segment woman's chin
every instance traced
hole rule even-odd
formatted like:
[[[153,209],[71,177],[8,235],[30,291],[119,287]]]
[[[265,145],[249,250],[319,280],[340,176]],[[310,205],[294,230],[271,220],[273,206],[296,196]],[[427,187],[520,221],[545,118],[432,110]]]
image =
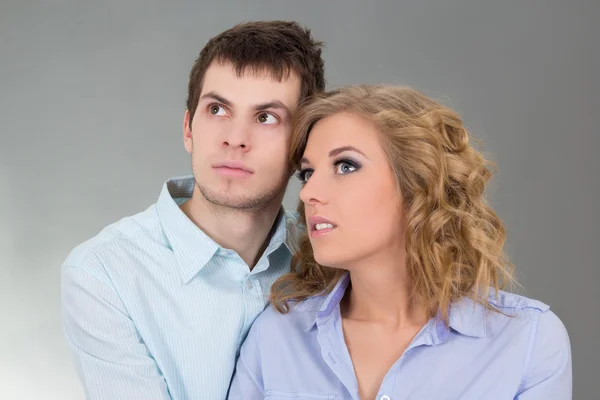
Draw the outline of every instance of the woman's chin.
[[[336,255],[333,251],[328,252],[324,250],[324,251],[315,252],[314,255],[315,260],[319,265],[331,268],[342,269],[346,269],[344,266],[348,264],[351,260],[345,255]]]

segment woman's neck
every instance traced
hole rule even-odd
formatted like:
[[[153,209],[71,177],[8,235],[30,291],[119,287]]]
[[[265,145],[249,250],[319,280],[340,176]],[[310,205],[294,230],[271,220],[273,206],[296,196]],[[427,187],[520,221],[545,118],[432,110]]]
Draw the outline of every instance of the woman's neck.
[[[406,256],[404,250],[399,254],[383,254],[368,261],[362,261],[350,267],[350,284],[342,305],[342,317],[350,319],[384,324],[392,327],[399,327],[416,324],[423,324],[426,320],[425,312],[417,296],[413,296],[410,281],[406,267]]]

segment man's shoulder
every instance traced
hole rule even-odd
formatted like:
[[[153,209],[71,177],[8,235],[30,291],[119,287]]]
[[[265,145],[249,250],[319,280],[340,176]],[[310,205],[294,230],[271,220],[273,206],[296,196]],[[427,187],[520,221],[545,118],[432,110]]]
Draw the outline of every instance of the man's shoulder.
[[[292,210],[284,209],[284,216],[286,220],[286,224],[291,225],[298,226],[300,223],[300,214],[296,211]],[[302,228],[303,227],[305,226],[301,224]]]
[[[287,234],[286,243],[290,249],[294,253],[298,252],[299,248],[299,243],[301,239],[306,232],[306,226],[301,222],[299,213],[295,211],[285,210],[284,217],[286,221],[286,228]]]
[[[91,238],[81,243],[71,250],[63,263],[63,267],[70,267],[88,269],[103,269],[104,261],[107,255],[116,253],[125,248],[132,248],[141,249],[149,240],[154,243],[162,241],[162,231],[156,210],[155,204],[141,212],[121,219],[105,227],[97,234]]]

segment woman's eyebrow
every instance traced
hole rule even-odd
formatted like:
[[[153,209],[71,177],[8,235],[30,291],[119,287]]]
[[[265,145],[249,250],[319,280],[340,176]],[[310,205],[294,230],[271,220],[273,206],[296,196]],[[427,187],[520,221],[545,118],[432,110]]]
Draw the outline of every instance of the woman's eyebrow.
[[[329,157],[333,157],[345,151],[353,151],[358,153],[366,157],[366,156],[363,152],[356,148],[352,146],[344,146],[333,149],[329,153]]]
[[[349,146],[343,146],[333,149],[328,153],[329,157],[334,157],[341,153],[345,151],[353,151],[358,153],[368,158],[364,153],[355,147],[353,146],[347,145]],[[307,157],[303,157],[300,162],[300,164],[310,164],[310,162]]]

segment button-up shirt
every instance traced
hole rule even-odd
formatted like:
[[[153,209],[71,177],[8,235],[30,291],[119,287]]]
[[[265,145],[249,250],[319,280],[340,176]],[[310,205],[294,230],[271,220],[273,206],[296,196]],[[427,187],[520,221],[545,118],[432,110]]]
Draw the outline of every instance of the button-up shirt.
[[[88,399],[225,399],[239,348],[253,322],[267,304],[269,289],[274,280],[287,271],[295,244],[295,214],[280,211],[270,242],[252,271],[236,252],[221,247],[193,223],[178,206],[191,197],[194,185],[192,176],[167,180],[156,204],[134,216],[122,219],[72,251],[62,266],[62,311],[64,332],[75,358],[76,368]]]
[[[484,306],[467,298],[454,302],[449,312],[449,323],[445,324],[441,318],[432,318],[414,338],[402,355],[385,375],[376,398],[382,400],[434,399],[439,400],[479,400],[483,399],[558,400],[572,399],[572,370],[569,338],[562,322],[544,303],[500,290],[497,296],[491,295],[488,302],[503,313],[487,310]],[[357,382],[351,358],[345,343],[339,304],[348,286],[349,278],[347,273],[327,296],[316,296],[295,304],[287,314],[279,314],[271,307],[267,308],[251,329],[241,351],[229,398],[249,400],[260,399],[282,400],[301,399],[340,399],[359,400]]]

